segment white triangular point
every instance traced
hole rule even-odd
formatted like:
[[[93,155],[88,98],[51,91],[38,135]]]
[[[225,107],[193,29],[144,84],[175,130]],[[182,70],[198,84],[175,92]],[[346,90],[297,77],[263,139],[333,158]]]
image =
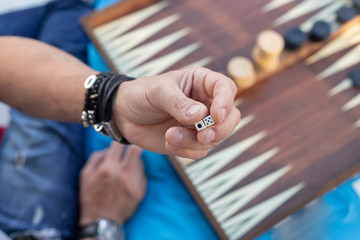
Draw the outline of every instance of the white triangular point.
[[[276,148],[275,148],[263,154],[245,162],[237,166],[226,171],[211,178],[206,181],[199,184],[195,184],[199,193],[207,203],[210,203],[226,192],[231,188],[266,162],[280,151]]]
[[[350,88],[351,88],[352,84],[352,83],[351,79],[347,78],[343,80],[330,90],[328,93],[329,96],[335,96],[335,95],[340,93]]]
[[[288,172],[289,172],[291,168],[290,166],[286,166],[245,186],[229,194],[222,197],[214,202],[209,204],[209,207],[216,218],[220,222],[222,222],[236,213],[253,199],[268,188],[268,187],[274,183]]]
[[[124,73],[135,77],[150,76],[155,75],[161,73],[188,55],[193,52],[201,46],[201,44],[199,43],[194,43],[192,44],[180,49],[163,56],[142,65],[138,68],[135,69],[128,72],[124,72]]]
[[[354,183],[353,181],[351,185],[353,189],[354,189],[360,199],[360,179],[355,180]]]
[[[228,147],[197,162],[185,168],[185,171],[194,184],[197,185],[218,171],[223,167],[232,161],[243,153],[250,148],[259,141],[266,136],[266,132],[263,131],[229,147]]]
[[[226,139],[230,138],[230,137],[244,127],[249,123],[255,119],[254,115],[250,115],[242,119],[241,120],[238,125],[237,125],[233,131]],[[187,158],[179,157],[175,157],[182,166],[186,166],[194,162],[196,160]],[[216,148],[209,149],[209,152],[217,148],[215,147]]]
[[[190,28],[185,28],[156,40],[134,49],[122,55],[120,54],[115,61],[115,63],[119,68],[121,72],[126,72],[144,62],[180,39],[186,35],[190,32]]]
[[[340,7],[344,5],[344,3],[340,1],[336,1],[325,8],[319,12],[309,18],[304,22],[300,25],[301,30],[305,32],[309,32],[313,26],[313,24],[317,21],[321,20],[329,23],[334,22],[336,18],[336,12]]]
[[[166,1],[162,1],[157,3],[143,9],[127,15],[116,20],[110,22],[106,24],[100,26],[94,29],[94,33],[101,42],[106,44],[110,40],[124,33],[155,14],[163,9],[170,4]]]
[[[182,167],[184,167],[196,161],[196,160],[188,158],[183,157],[175,156],[175,158]]]
[[[222,141],[225,141],[231,137],[233,135],[243,128],[248,124],[254,120],[255,118],[255,116],[254,115],[250,115],[246,117],[242,119],[241,119],[237,126],[236,126],[231,134],[225,139]],[[215,147],[211,149],[209,149],[209,153],[210,152],[215,149],[217,148]]]
[[[360,118],[358,121],[354,123],[354,126],[355,128],[359,128],[360,126]]]
[[[310,203],[309,203],[304,206],[304,208],[313,208],[317,205],[319,204],[319,200],[317,199],[312,200]]]
[[[250,115],[245,117],[240,120],[240,121],[233,131],[228,137],[232,136],[233,135],[241,129],[251,122],[255,119],[255,115],[253,114]]]
[[[320,60],[330,56],[347,48],[353,45],[360,43],[360,24],[356,24],[356,25],[351,26],[348,30],[344,32],[325,46],[322,48],[317,52],[304,61],[309,65],[314,63]]]
[[[360,44],[355,47],[355,48],[351,50],[346,54],[318,75],[318,80],[322,80],[331,76],[352,66],[360,62]]]
[[[283,6],[291,2],[293,2],[296,0],[273,0],[271,1],[263,7],[263,11],[266,12],[270,11]]]
[[[206,57],[190,64],[184,67],[184,68],[197,67],[203,67],[207,65],[213,60],[212,57],[208,56],[209,57]]]
[[[173,23],[179,19],[179,14],[175,14],[168,17],[147,25],[140,28],[127,33],[109,42],[103,46],[105,50],[109,53],[109,56],[116,58],[120,54],[125,52],[136,46],[149,38]]]
[[[235,107],[239,107],[241,103],[242,104],[243,103],[243,99],[237,98],[239,99],[235,99],[233,103],[233,104]]]
[[[360,105],[360,93],[357,95],[349,101],[346,104],[341,107],[341,111],[344,112],[348,111]]]
[[[239,239],[252,229],[267,217],[278,209],[282,205],[296,194],[305,187],[305,183],[300,183],[268,199],[264,201],[225,221],[221,225],[227,235],[231,239]]]
[[[293,20],[300,17],[312,12],[325,6],[334,1],[335,0],[323,0],[319,1],[309,0],[305,0],[297,4],[291,9],[275,20],[273,24],[276,26],[278,26],[285,23]]]

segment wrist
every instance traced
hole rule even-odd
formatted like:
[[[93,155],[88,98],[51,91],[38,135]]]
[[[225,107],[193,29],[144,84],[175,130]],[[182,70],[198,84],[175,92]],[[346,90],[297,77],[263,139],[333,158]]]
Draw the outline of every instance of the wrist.
[[[96,222],[96,220],[99,218],[84,217],[80,217],[79,222],[79,226],[84,226],[91,223]]]
[[[125,220],[124,217],[121,216],[121,214],[113,214],[108,211],[101,211],[101,214],[100,212],[88,211],[82,209],[81,212],[83,213],[85,213],[80,215],[79,224],[79,226],[83,226],[88,224],[93,223],[99,220],[100,219],[107,219],[116,222],[120,224],[124,224]]]

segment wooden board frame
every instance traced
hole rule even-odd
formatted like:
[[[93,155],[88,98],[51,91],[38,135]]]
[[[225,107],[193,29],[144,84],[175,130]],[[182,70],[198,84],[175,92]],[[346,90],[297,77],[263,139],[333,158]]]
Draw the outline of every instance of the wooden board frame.
[[[330,190],[360,170],[359,151],[360,144],[356,144],[354,136],[360,136],[356,133],[350,133],[350,127],[346,126],[360,117],[359,112],[343,113],[336,114],[337,109],[356,94],[357,90],[352,88],[338,97],[330,99],[331,103],[321,102],[312,87],[327,98],[326,93],[329,87],[338,82],[340,78],[345,77],[345,73],[339,73],[325,82],[316,80],[319,71],[334,61],[340,54],[329,57],[315,66],[305,66],[302,60],[308,57],[335,39],[354,24],[359,24],[360,16],[342,26],[338,31],[334,32],[328,41],[316,43],[307,42],[302,49],[296,52],[285,51],[281,57],[281,65],[275,71],[266,73],[257,69],[257,85],[249,89],[238,89],[238,96],[246,102],[238,107],[246,116],[254,111],[260,116],[256,119],[266,119],[266,115],[261,112],[271,113],[266,108],[273,108],[275,112],[280,113],[279,109],[297,116],[292,118],[296,123],[318,130],[308,124],[312,122],[302,118],[309,113],[314,120],[327,126],[325,127],[319,125],[319,133],[314,134],[315,138],[326,140],[335,134],[330,129],[339,127],[339,138],[347,143],[339,147],[335,144],[341,142],[329,139],[329,144],[320,144],[324,153],[320,152],[314,153],[315,157],[308,156],[309,159],[318,159],[319,161],[313,163],[314,168],[319,168],[318,163],[328,163],[324,160],[327,156],[331,163],[328,167],[335,175],[331,178],[325,175],[326,183],[319,183],[317,178],[308,184],[313,184],[303,197],[286,206],[282,212],[272,217],[247,233],[240,239],[252,239],[319,196]],[[107,56],[96,38],[92,33],[92,29],[114,19],[157,2],[153,0],[146,0],[138,1],[126,0],[100,12],[94,13],[83,19],[82,23],[88,35],[103,56],[105,60],[112,70],[117,70]],[[192,182],[184,171],[183,167],[176,158],[169,156],[170,161],[221,239],[228,239],[227,235],[214,216]],[[283,130],[276,129],[269,130],[269,136],[275,139],[267,140],[261,144],[260,150],[251,148],[249,152],[236,161],[242,163],[246,160],[251,159],[255,153],[259,154],[273,144],[285,144],[283,138],[286,137],[295,142],[300,140],[285,131],[299,128],[289,125],[289,121],[283,121],[284,125]],[[273,171],[279,166],[287,165],[284,154],[298,159],[302,153],[287,150],[282,156],[268,164],[267,168]],[[248,129],[240,133],[236,133],[235,138],[239,141],[252,135],[254,131],[260,129],[261,123],[267,128],[271,128],[271,120],[253,124],[253,131]],[[254,31],[249,30],[252,41],[248,42],[239,48],[239,55],[249,56],[249,50],[255,43]],[[210,66],[215,70],[224,72],[225,61],[236,54],[226,54]],[[311,98],[315,98],[314,103],[318,109],[305,106],[302,107],[292,99],[292,95],[303,104],[312,104],[306,98],[299,96],[299,91]],[[311,174],[316,174],[316,170],[311,170],[309,166],[305,167],[299,164],[298,160],[288,161],[300,168],[309,168],[304,173],[303,178],[312,178]],[[270,172],[262,171],[245,179],[245,185]],[[305,82],[301,83],[296,83],[287,79],[304,73]],[[343,155],[350,158],[339,165],[341,172],[336,170],[336,159]],[[326,118],[335,117],[334,123],[327,123],[316,111],[322,112]],[[299,109],[303,109],[304,113],[296,115],[290,108],[295,106]],[[243,4],[248,4],[253,11],[258,3],[249,0]],[[307,143],[299,143],[299,148],[307,149],[313,146]],[[301,137],[302,139],[311,140],[310,131],[304,131],[308,134]],[[224,142],[215,153],[227,147],[228,142]],[[274,116],[274,122],[283,122],[280,116]],[[244,21],[250,22],[253,17],[250,13]],[[333,147],[337,150],[331,151],[325,147]],[[290,9],[289,5],[283,8],[284,11]],[[257,200],[253,200],[251,204],[258,204]],[[285,27],[280,27],[280,31],[284,32]],[[289,107],[283,102],[290,101]],[[283,90],[282,91],[275,89],[274,85]],[[283,106],[277,107],[280,103],[284,103]],[[199,3],[191,3],[192,7]],[[190,4],[188,0],[183,4]],[[279,188],[285,187],[281,183]],[[292,23],[284,26],[290,27]],[[285,95],[285,90],[290,93]],[[320,138],[321,133],[325,136]],[[315,147],[310,149],[314,151]]]
[[[138,10],[159,1],[160,0],[136,0],[138,1],[130,0],[123,0],[123,1],[116,3],[110,7],[104,9],[100,11],[95,11],[87,15],[81,19],[81,25],[85,32],[101,55],[106,63],[112,71],[116,71],[116,68],[102,47],[98,40],[93,33],[93,29],[101,25]]]

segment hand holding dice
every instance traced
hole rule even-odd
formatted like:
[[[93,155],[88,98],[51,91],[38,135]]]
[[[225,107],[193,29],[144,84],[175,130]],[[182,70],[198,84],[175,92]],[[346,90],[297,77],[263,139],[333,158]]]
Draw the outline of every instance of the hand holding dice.
[[[224,139],[229,136],[240,120],[240,111],[232,105],[237,90],[233,81],[224,75],[202,68],[189,68],[163,74],[157,76],[145,77],[121,84],[113,104],[113,117],[120,131],[130,142],[134,143],[147,150],[165,154],[169,154],[196,159],[205,156],[209,149],[217,145]],[[200,132],[195,130],[194,124],[199,122],[203,125]]]

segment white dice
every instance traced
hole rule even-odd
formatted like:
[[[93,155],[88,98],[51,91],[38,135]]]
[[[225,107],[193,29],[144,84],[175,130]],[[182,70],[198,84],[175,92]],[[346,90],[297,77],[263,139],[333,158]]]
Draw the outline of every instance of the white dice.
[[[206,127],[208,127],[214,124],[214,122],[211,116],[212,115],[209,115],[202,120],[204,123]]]
[[[207,116],[200,121],[196,123],[195,122],[195,126],[198,132],[199,131],[200,131],[214,124],[214,122],[211,116],[212,115],[209,115]]]
[[[200,122],[195,123],[195,128],[196,126],[197,131],[200,131],[206,128],[205,123],[204,124],[203,120],[198,121]]]

